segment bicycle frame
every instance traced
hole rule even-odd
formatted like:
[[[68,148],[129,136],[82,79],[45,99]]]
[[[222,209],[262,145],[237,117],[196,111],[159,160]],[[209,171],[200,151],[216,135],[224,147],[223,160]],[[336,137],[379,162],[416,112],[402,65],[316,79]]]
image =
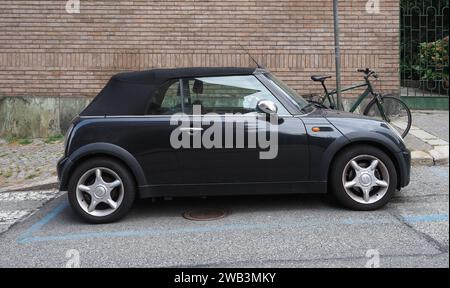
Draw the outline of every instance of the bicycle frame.
[[[377,105],[380,111],[382,118],[388,121],[383,108],[380,102],[381,101],[378,97],[378,94],[374,93],[373,88],[368,78],[365,78],[365,82],[364,82],[351,86],[341,89],[341,92],[344,92],[363,87],[367,87],[363,93],[358,96],[358,97],[350,109],[349,112],[353,113],[362,102],[364,99],[370,95],[372,95],[377,98]],[[324,99],[328,99],[330,106],[335,107],[336,107],[335,103],[334,98],[333,96],[337,94],[336,90],[332,90],[331,92],[326,93],[326,97]]]

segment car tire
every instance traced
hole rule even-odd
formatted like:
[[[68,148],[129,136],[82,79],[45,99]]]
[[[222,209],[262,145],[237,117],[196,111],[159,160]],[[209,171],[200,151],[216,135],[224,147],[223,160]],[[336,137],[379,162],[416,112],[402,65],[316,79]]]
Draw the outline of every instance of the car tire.
[[[132,206],[135,198],[136,191],[136,187],[134,179],[131,173],[124,165],[117,161],[106,157],[96,157],[83,162],[75,168],[70,178],[68,188],[68,196],[69,202],[75,214],[85,221],[95,224],[108,223],[116,221],[125,216]],[[93,204],[91,199],[96,199]],[[90,210],[92,204],[93,208]]]
[[[339,153],[333,162],[330,172],[330,188],[335,197],[341,204],[350,209],[366,211],[375,210],[382,207],[389,202],[395,192],[397,185],[397,173],[394,163],[386,153],[375,147],[367,145],[355,145],[344,150]]]

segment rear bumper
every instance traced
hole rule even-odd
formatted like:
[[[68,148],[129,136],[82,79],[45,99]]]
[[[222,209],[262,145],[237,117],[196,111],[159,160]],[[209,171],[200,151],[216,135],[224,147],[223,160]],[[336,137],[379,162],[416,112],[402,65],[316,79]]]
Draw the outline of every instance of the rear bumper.
[[[64,157],[60,158],[57,164],[57,173],[60,191],[66,191],[67,189],[67,181],[68,181],[67,177],[68,173],[67,173],[72,163],[68,157]]]

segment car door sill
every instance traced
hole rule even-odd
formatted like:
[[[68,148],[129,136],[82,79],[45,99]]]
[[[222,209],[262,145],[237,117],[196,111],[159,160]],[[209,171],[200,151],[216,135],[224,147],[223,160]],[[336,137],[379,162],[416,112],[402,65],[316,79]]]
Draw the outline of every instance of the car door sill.
[[[201,196],[236,195],[279,194],[292,194],[315,193],[322,194],[327,192],[327,181],[302,181],[300,182],[268,182],[234,183],[216,183],[194,184],[183,184],[148,185],[139,187],[140,198],[159,197],[182,197]]]

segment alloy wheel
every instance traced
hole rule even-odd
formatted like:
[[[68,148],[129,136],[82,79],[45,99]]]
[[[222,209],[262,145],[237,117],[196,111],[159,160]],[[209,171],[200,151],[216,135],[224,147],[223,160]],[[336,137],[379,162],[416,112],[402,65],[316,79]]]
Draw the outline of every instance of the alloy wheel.
[[[342,177],[342,183],[347,194],[350,197],[356,202],[364,204],[372,204],[382,199],[388,190],[390,181],[388,169],[384,163],[376,157],[369,155],[362,155],[355,157],[348,162],[344,169]]]
[[[106,216],[111,214],[119,208],[123,200],[124,194],[124,187],[123,182],[119,175],[112,170],[104,167],[96,167],[85,172],[80,178],[76,186],[76,198],[78,203],[83,210],[90,215],[98,217]]]

